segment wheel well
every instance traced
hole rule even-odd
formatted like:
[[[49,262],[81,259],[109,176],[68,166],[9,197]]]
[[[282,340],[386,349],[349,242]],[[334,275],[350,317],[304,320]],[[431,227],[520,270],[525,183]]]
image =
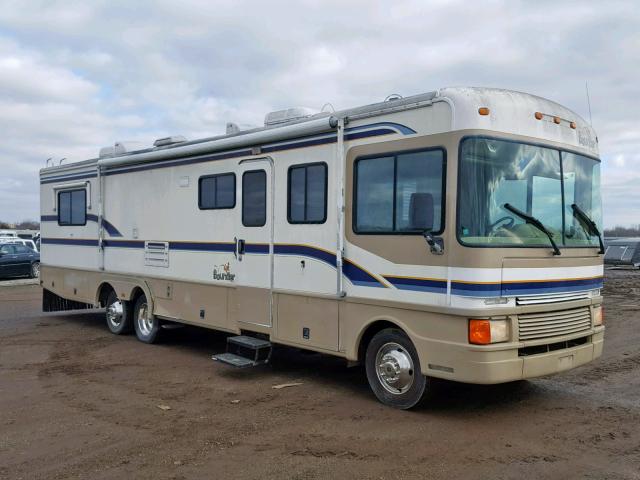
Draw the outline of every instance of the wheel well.
[[[358,359],[360,362],[364,362],[367,347],[372,338],[379,332],[385,329],[389,328],[402,329],[395,324],[389,321],[385,320],[378,320],[367,326],[366,330],[363,333],[360,340],[358,350]]]
[[[136,301],[140,296],[144,295],[144,291],[139,287],[135,287],[131,294],[130,299],[131,304],[134,305]]]
[[[98,292],[98,302],[101,308],[102,307],[106,307],[107,300],[109,295],[112,291],[115,291],[113,287],[108,283],[104,283],[100,285]]]

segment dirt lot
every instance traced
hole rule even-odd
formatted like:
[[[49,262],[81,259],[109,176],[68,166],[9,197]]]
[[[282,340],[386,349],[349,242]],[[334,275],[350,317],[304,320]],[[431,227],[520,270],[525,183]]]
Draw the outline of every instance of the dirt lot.
[[[362,368],[347,369],[340,360],[287,349],[277,351],[271,365],[248,371],[231,370],[210,360],[211,354],[224,350],[225,335],[194,328],[167,331],[163,345],[151,346],[139,343],[134,336],[118,337],[109,334],[100,314],[41,314],[38,285],[0,286],[0,478],[184,479],[197,478],[307,479],[324,478],[473,478],[597,479],[640,478],[640,271],[609,271],[606,286],[606,340],[604,357],[595,363],[554,377],[491,387],[438,383],[436,402],[416,412],[395,411],[378,403],[369,391]],[[302,381],[300,386],[275,390],[272,385]]]

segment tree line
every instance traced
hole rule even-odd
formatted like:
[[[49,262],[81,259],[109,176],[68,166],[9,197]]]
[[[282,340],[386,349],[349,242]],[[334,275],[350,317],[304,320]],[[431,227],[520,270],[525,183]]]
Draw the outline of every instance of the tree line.
[[[628,227],[618,226],[604,230],[604,237],[640,237],[640,224],[634,227]]]
[[[0,221],[0,229],[6,229],[27,230],[40,230],[40,223],[34,220],[24,220],[14,224],[4,221]]]

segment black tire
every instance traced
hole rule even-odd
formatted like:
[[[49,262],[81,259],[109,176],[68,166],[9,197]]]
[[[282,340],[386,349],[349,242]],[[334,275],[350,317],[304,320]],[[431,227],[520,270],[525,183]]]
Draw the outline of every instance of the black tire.
[[[133,313],[133,320],[136,336],[141,342],[151,344],[158,342],[161,329],[160,320],[149,311],[147,299],[143,293],[135,302]]]
[[[119,300],[115,292],[111,290],[107,298],[106,305],[105,319],[110,332],[117,335],[129,333],[131,332],[133,328],[131,302]]]
[[[30,273],[30,278],[38,278],[40,274],[40,262],[36,261],[31,264]]]
[[[393,328],[388,328],[379,332],[372,338],[367,347],[365,362],[367,377],[371,388],[379,401],[386,405],[400,409],[409,409],[419,405],[425,398],[425,394],[429,385],[429,379],[423,375],[416,349],[410,339],[403,331]]]

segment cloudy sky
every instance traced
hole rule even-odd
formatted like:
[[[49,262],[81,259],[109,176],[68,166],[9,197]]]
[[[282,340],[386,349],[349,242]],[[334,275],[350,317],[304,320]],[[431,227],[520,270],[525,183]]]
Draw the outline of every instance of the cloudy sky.
[[[259,125],[267,111],[300,104],[318,108],[329,101],[338,109],[382,100],[390,93],[409,95],[457,85],[490,86],[520,90],[550,98],[589,118],[584,85],[589,82],[594,127],[599,135],[603,169],[605,226],[640,224],[640,9],[636,1],[579,2],[565,1],[356,1],[220,1],[212,0],[58,1],[0,0],[0,219],[12,221],[39,217],[37,174],[47,158],[78,160],[96,156],[98,149],[117,140],[139,141],[147,145],[160,136],[182,134],[189,138],[223,133],[226,121]]]

